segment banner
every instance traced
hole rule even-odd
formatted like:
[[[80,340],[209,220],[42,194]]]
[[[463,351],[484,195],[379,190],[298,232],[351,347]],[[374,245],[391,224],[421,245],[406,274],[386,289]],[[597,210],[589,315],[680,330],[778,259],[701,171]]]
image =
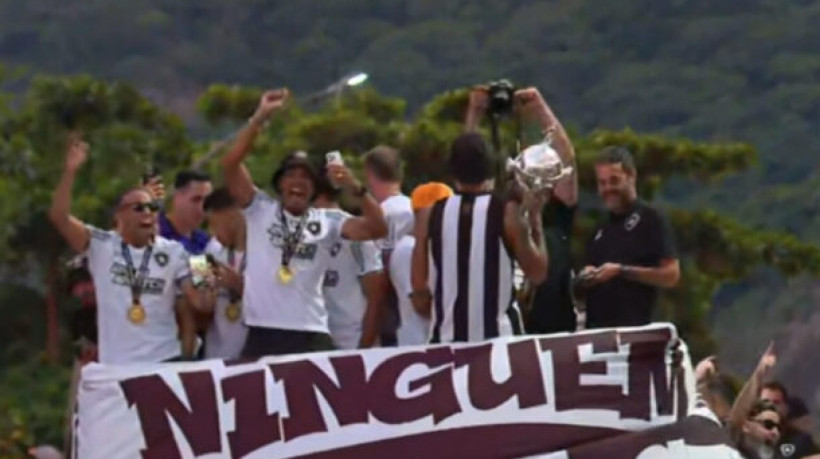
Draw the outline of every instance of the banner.
[[[541,336],[506,338],[477,343],[347,351],[264,358],[250,362],[211,361],[122,367],[91,365],[84,368],[79,397],[78,453],[80,458],[152,458],[405,457],[524,457],[556,453],[568,458],[595,457],[595,444],[613,451],[606,441],[682,422],[694,407],[694,377],[686,348],[670,323],[649,326]]]

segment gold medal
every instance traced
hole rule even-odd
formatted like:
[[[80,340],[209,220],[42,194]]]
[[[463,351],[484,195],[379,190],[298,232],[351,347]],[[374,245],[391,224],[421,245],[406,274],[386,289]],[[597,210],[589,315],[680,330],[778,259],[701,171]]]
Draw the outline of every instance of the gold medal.
[[[227,319],[231,322],[236,322],[240,318],[241,312],[241,308],[238,303],[232,302],[226,307],[225,311],[225,315]]]
[[[145,321],[146,317],[146,313],[145,309],[139,302],[135,302],[128,310],[128,318],[132,323],[137,324],[141,324]]]
[[[292,281],[293,277],[293,273],[291,269],[287,266],[280,266],[278,272],[278,276],[280,280],[283,284],[288,284]]]

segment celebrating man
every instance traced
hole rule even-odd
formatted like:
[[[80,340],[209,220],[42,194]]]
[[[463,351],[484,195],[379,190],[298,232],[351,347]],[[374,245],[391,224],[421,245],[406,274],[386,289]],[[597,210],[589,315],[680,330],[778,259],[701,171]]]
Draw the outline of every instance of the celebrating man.
[[[447,167],[455,180],[457,194],[420,213],[416,226],[416,243],[413,254],[412,274],[413,298],[417,311],[427,315],[433,307],[431,343],[475,341],[522,333],[520,315],[513,301],[513,266],[517,261],[525,276],[534,283],[541,283],[547,275],[547,255],[543,235],[541,215],[544,195],[525,192],[522,204],[512,201],[507,202],[501,197],[493,194],[493,160],[483,139],[476,132],[459,135],[452,145]],[[428,286],[429,255],[431,253],[436,275],[434,294]]]
[[[191,356],[194,350],[194,325],[190,307],[183,307],[179,314],[183,346],[181,350],[174,306],[177,288],[181,288],[190,304],[197,309],[207,309],[209,300],[206,295],[194,289],[189,279],[189,271],[186,252],[180,244],[155,236],[156,222],[156,206],[147,192],[141,189],[129,190],[117,200],[115,212],[116,230],[106,231],[86,225],[70,214],[71,192],[77,170],[87,160],[88,145],[73,136],[70,141],[63,175],[55,191],[49,217],[71,248],[88,255],[88,267],[93,277],[98,303],[99,362],[106,364],[123,364],[141,362],[158,362]]]
[[[328,166],[331,180],[360,199],[363,216],[346,218],[339,213],[310,207],[316,188],[316,173],[304,153],[292,154],[281,163],[272,180],[272,184],[279,197],[275,199],[255,187],[243,161],[265,121],[287,101],[287,90],[265,92],[256,112],[222,161],[228,188],[239,206],[244,209],[247,227],[247,251],[252,254],[247,263],[243,299],[245,321],[249,328],[248,340],[242,354],[247,357],[296,353],[332,349],[322,285],[334,245],[342,238],[353,240],[375,240],[388,234],[380,205],[355,180],[348,169],[340,164]]]
[[[198,171],[186,170],[178,173],[175,178],[172,199],[172,207],[170,212],[160,214],[159,221],[160,235],[167,239],[176,241],[182,244],[189,253],[197,255],[203,253],[210,239],[208,233],[200,229],[205,215],[203,205],[205,198],[212,192],[211,178],[206,174]]]
[[[245,239],[245,220],[241,211],[226,188],[215,189],[205,200],[204,205],[209,230],[213,236],[205,251],[215,263],[216,281],[220,289],[219,295],[214,310],[213,317],[208,326],[205,336],[205,358],[235,359],[239,357],[247,336],[247,328],[242,321],[242,308],[241,299],[244,286],[243,275],[246,264]]]
[[[666,220],[659,211],[638,199],[636,188],[636,169],[632,157],[628,151],[619,147],[608,147],[600,152],[595,164],[595,169],[599,193],[610,213],[607,221],[597,229],[587,247],[585,269],[580,273],[577,285],[579,293],[585,296],[587,312],[587,328],[630,326],[645,325],[651,321],[652,312],[657,301],[659,288],[672,288],[678,283],[680,272],[671,230]]]

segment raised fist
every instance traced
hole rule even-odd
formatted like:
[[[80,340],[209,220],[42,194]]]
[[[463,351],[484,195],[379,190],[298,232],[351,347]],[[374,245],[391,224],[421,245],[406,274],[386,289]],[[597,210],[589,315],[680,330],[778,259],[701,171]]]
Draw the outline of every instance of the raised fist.
[[[259,116],[263,119],[267,119],[273,112],[281,108],[286,103],[289,98],[289,91],[286,89],[279,89],[267,91],[261,97],[255,116]]]
[[[65,166],[67,170],[76,171],[87,161],[89,145],[85,142],[84,142],[79,134],[70,134],[68,142],[68,146],[66,156]]]

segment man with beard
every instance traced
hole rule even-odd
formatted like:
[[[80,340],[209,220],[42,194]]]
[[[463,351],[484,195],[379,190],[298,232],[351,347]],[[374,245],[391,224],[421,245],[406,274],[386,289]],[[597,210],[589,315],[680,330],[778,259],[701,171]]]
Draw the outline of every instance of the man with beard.
[[[222,161],[227,187],[245,215],[247,228],[247,250],[250,256],[247,261],[243,299],[245,324],[250,328],[243,357],[290,354],[333,349],[329,333],[328,316],[322,289],[323,280],[331,259],[331,249],[343,238],[349,240],[374,240],[387,235],[387,226],[380,206],[353,177],[348,168],[338,164],[329,164],[329,180],[361,200],[362,216],[348,218],[335,211],[312,208],[311,202],[315,195],[317,174],[305,153],[296,153],[283,160],[272,178],[272,185],[278,196],[278,200],[256,188],[243,162],[266,120],[284,105],[288,98],[287,90],[267,91],[262,97],[258,109]]]
[[[599,153],[595,166],[599,194],[609,212],[608,220],[595,231],[587,247],[585,266],[576,283],[577,293],[585,297],[587,313],[586,328],[595,328],[645,325],[651,321],[652,313],[658,298],[658,288],[672,288],[679,282],[680,270],[671,229],[664,216],[655,208],[638,199],[636,188],[637,172],[631,155],[626,149],[619,147],[607,147]]]
[[[79,252],[84,252],[88,258],[88,268],[93,278],[98,306],[99,361],[105,364],[154,363],[192,356],[194,349],[194,324],[190,305],[197,309],[208,310],[211,299],[206,293],[195,289],[191,283],[186,251],[179,243],[156,236],[156,204],[144,189],[133,189],[123,194],[116,202],[115,213],[116,230],[106,231],[85,224],[70,213],[71,193],[77,170],[88,158],[88,145],[73,135],[69,143],[64,172],[55,191],[49,215],[52,222],[71,248]],[[183,291],[187,300],[179,315],[182,340],[181,348],[175,306],[177,290]]]
[[[784,458],[804,458],[816,454],[819,452],[812,440],[811,436],[807,434],[794,429],[788,426],[788,421],[790,414],[788,404],[788,394],[784,385],[775,381],[770,381],[763,385],[760,394],[760,400],[770,403],[776,408],[781,420],[779,432],[779,437],[776,443],[778,453]]]

